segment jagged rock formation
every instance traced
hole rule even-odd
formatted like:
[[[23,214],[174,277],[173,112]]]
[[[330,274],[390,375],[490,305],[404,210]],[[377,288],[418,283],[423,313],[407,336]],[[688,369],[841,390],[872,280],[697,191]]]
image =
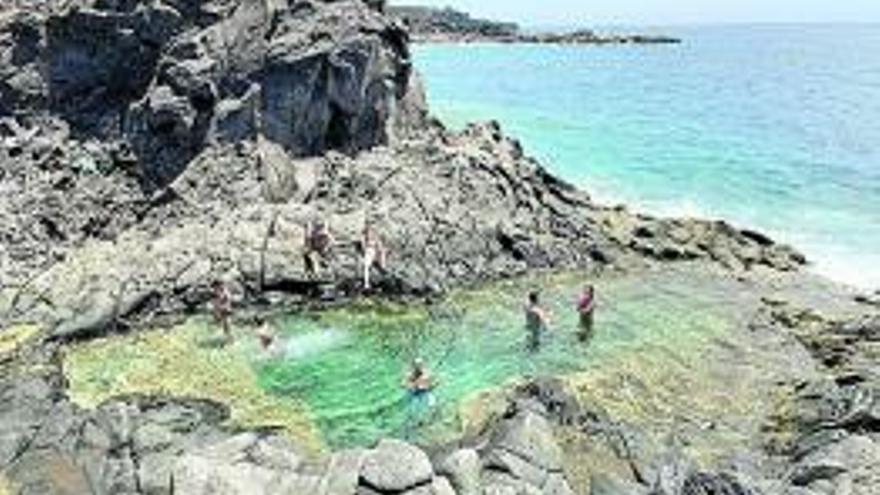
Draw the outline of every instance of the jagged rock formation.
[[[88,238],[112,238],[136,223],[197,155],[208,147],[260,140],[285,159],[319,155],[331,149],[349,153],[383,144],[417,126],[425,113],[417,79],[412,75],[405,31],[360,1],[301,3],[290,9],[284,2],[259,1],[165,2],[50,2],[43,7],[4,8],[0,22],[0,129],[4,192],[3,217],[3,271],[36,265],[44,266],[63,254],[53,246],[79,243]]]
[[[880,399],[880,370],[877,366],[877,350],[880,346],[880,314],[869,314],[841,321],[829,320],[814,312],[788,304],[776,304],[768,313],[767,318],[782,331],[792,333],[811,353],[823,373],[819,379],[792,384],[787,399],[771,422],[769,446],[770,451],[786,459],[791,466],[780,475],[786,485],[786,494],[854,493],[858,495],[874,493],[880,488]]]
[[[652,261],[712,259],[738,271],[760,265],[786,270],[797,269],[804,259],[793,251],[764,239],[758,241],[720,222],[659,220],[593,205],[586,195],[552,177],[532,160],[524,157],[518,144],[502,136],[496,124],[473,127],[458,136],[436,129],[400,147],[371,150],[354,159],[337,153],[303,162],[291,162],[269,142],[243,143],[239,151],[222,148],[205,150],[162,194],[144,206],[133,227],[105,240],[92,239],[65,254],[65,259],[36,273],[25,285],[10,291],[8,318],[47,324],[52,336],[68,338],[126,325],[131,318],[157,313],[170,314],[199,310],[208,298],[212,280],[229,279],[240,304],[264,301],[300,301],[304,298],[341,298],[356,295],[360,288],[358,239],[366,221],[372,222],[387,239],[392,261],[377,285],[388,294],[434,294],[451,285],[473,283],[517,275],[536,268],[629,268]],[[303,228],[314,217],[328,220],[339,243],[327,268],[316,275],[306,270]]]
[[[549,495],[565,495],[574,493],[562,474],[561,454],[550,425],[539,410],[516,410],[499,423],[480,446],[466,447],[430,458],[422,449],[401,441],[383,440],[372,449],[343,450],[320,459],[309,458],[287,440],[273,432],[234,432],[222,426],[229,412],[219,404],[193,400],[166,400],[142,397],[114,400],[93,411],[82,411],[66,399],[58,372],[28,373],[25,383],[18,382],[23,375],[5,368],[0,384],[0,468],[13,482],[18,494],[32,495],[107,493],[114,494],[317,495],[416,494],[463,495],[490,493],[531,493]]]

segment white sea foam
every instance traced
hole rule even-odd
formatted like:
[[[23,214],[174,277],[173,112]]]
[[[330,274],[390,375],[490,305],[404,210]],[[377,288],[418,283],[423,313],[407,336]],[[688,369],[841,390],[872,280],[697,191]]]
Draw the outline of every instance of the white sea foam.
[[[620,193],[618,188],[599,179],[592,178],[579,184],[586,189],[596,203],[608,206],[624,204],[635,212],[653,216],[677,218],[693,218],[709,220],[724,219],[741,228],[756,228],[777,242],[788,244],[803,252],[807,257],[812,272],[838,283],[864,290],[880,290],[880,247],[877,254],[856,252],[843,246],[811,243],[802,233],[793,232],[756,225],[754,221],[738,219],[716,212],[694,200],[685,198],[672,201],[646,201]]]
[[[834,281],[848,285],[858,289],[869,290],[880,290],[880,254],[869,254],[863,253],[856,255],[852,253],[846,253],[839,250],[831,250],[811,249],[807,246],[806,251],[808,258],[813,261],[812,271]]]
[[[330,328],[331,329],[318,330],[281,339],[274,344],[275,349],[273,353],[280,358],[288,360],[296,360],[322,353],[342,345],[348,340],[349,334],[338,329]]]

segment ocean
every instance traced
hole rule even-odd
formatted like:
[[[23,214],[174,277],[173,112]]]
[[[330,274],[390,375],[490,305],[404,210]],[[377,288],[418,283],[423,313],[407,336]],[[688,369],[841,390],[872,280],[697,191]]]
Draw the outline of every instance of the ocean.
[[[541,160],[551,171],[588,191],[599,203],[625,203],[637,210],[660,215],[726,219],[738,225],[760,229],[806,253],[814,271],[859,288],[880,288],[880,25],[763,25],[747,26],[675,27],[660,31],[684,39],[681,45],[553,46],[479,44],[418,45],[414,50],[416,65],[425,78],[431,111],[450,127],[460,128],[470,121],[494,119],[501,122],[509,135],[521,140],[527,152]]]

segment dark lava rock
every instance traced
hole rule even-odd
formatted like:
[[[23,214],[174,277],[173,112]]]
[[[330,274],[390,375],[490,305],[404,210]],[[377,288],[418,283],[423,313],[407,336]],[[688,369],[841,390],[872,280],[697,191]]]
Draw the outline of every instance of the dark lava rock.
[[[724,473],[720,474],[715,474],[699,472],[691,475],[685,480],[681,491],[681,495],[753,495],[755,492],[745,487],[733,477]]]

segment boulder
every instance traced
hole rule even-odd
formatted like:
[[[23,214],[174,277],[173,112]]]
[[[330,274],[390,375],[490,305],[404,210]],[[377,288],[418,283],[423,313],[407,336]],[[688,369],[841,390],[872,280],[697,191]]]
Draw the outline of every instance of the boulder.
[[[420,449],[407,443],[396,440],[382,440],[374,449],[369,452],[364,460],[360,473],[360,484],[372,489],[382,492],[402,492],[429,483],[433,476],[433,468],[427,455]]]
[[[435,477],[431,485],[431,495],[460,495],[460,493],[457,493],[447,478],[440,476]]]
[[[262,437],[254,433],[244,433],[214,444],[188,451],[175,462],[172,477],[172,486],[175,493],[187,494],[192,493],[243,494],[273,494],[282,487],[299,490],[308,487],[315,491],[321,479],[295,473],[301,462],[301,457],[296,454],[294,447],[278,437]],[[290,493],[306,493],[301,490]]]
[[[685,481],[681,491],[681,495],[753,495],[755,492],[746,487],[738,481],[732,476],[724,473],[718,474],[698,472],[690,475]]]
[[[638,484],[624,481],[602,474],[596,474],[591,477],[590,482],[590,495],[648,495],[650,488]]]
[[[326,495],[352,495],[356,493],[363,464],[368,452],[364,450],[344,450],[346,451],[336,452],[331,456],[326,474],[319,488],[319,493]]]
[[[442,461],[437,469],[437,473],[446,477],[459,495],[480,495],[481,491],[480,472],[482,468],[481,460],[476,450],[466,448],[458,450],[454,452]]]
[[[562,452],[555,439],[551,425],[543,416],[527,410],[501,425],[492,442],[489,452],[496,450],[505,451],[536,467],[546,471],[562,471]]]
[[[852,479],[860,479],[864,487],[880,487],[880,476],[876,471],[876,466],[880,465],[880,446],[870,437],[858,435],[852,435],[839,442],[830,444],[811,453],[797,463],[790,477],[791,483],[796,486],[804,486],[808,487],[818,482],[828,481],[835,483],[842,482],[837,478]]]

